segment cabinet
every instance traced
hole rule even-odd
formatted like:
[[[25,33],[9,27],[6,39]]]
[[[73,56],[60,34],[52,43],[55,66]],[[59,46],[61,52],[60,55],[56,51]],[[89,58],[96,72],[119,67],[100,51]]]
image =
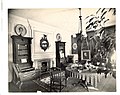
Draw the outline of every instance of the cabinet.
[[[32,67],[31,54],[31,42],[32,38],[29,37],[25,37],[13,35],[12,37],[11,35],[12,41],[13,46],[12,44],[13,48],[13,62],[14,64],[18,64],[20,68],[18,69],[28,68]]]
[[[22,86],[29,82],[29,84],[31,84],[32,85],[30,81],[33,80],[37,79],[40,75],[39,74],[39,70],[35,69],[32,65],[33,63],[31,59],[31,42],[32,38],[28,37],[17,36],[13,35],[12,37],[11,35],[12,40],[13,52],[13,65],[12,63],[13,71],[13,83],[15,83],[19,88],[20,89],[21,89],[26,86]]]
[[[62,68],[63,65],[65,61],[66,56],[65,58],[65,42],[58,41],[54,43],[56,43],[56,66],[60,68]]]

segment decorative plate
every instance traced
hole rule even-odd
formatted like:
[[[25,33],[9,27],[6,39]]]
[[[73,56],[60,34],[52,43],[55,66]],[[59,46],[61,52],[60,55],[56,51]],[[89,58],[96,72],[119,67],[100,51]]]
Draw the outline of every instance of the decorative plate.
[[[57,33],[56,37],[57,41],[61,41],[62,37],[61,37],[60,33]]]
[[[25,28],[26,27],[21,24],[17,24],[14,28],[15,33],[20,36],[25,36],[27,32],[27,29]]]

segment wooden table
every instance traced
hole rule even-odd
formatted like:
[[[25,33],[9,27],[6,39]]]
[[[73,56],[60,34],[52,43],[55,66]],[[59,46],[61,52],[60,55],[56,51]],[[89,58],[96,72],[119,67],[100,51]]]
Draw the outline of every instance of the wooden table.
[[[72,70],[70,67],[66,67],[66,73],[67,77],[75,77],[80,79],[85,80],[86,84],[89,84],[94,87],[97,88],[98,84],[99,81],[100,83],[101,78],[105,75],[103,74],[97,74],[97,72],[93,71],[95,72],[85,71],[81,72],[81,73],[76,70]]]

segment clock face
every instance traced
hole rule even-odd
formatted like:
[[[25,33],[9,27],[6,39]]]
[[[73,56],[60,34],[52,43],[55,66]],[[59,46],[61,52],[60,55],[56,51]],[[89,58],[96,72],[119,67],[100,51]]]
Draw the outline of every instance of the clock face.
[[[61,41],[62,38],[59,32],[56,36],[57,41]]]
[[[76,50],[77,48],[77,44],[75,43],[73,43],[73,49]]]
[[[26,27],[21,24],[17,24],[14,28],[16,34],[20,36],[25,36],[25,35],[27,32],[26,28],[24,28]]]

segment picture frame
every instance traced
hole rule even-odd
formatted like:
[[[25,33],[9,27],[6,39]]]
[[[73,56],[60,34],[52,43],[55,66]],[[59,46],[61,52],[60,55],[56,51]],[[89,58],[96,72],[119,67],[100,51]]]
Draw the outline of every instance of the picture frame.
[[[91,54],[90,50],[81,50],[81,60],[91,61]]]
[[[49,33],[41,31],[35,30],[34,31],[34,39],[35,37],[34,42],[34,54],[46,53],[50,53],[53,52],[53,41],[52,43],[53,39],[53,33]],[[47,35],[47,39],[49,43],[49,45],[46,51],[43,50],[40,46],[40,41],[43,36],[43,35]]]

